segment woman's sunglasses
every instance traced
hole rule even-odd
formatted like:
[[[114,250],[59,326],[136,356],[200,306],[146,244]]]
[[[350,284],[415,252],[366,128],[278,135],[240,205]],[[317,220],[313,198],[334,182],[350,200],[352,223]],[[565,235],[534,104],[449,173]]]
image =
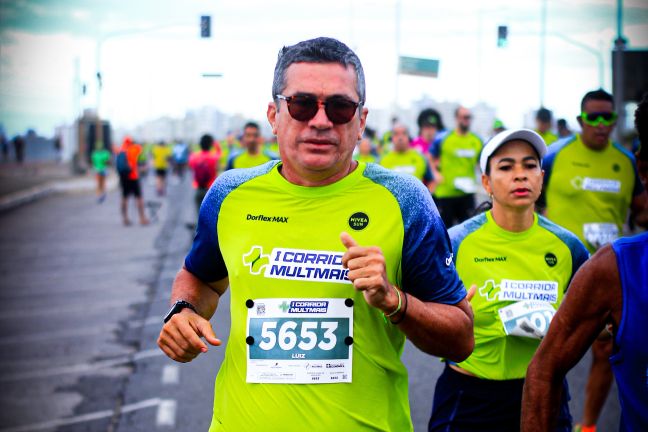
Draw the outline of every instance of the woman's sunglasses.
[[[587,124],[593,126],[597,126],[600,124],[607,126],[611,126],[617,119],[617,113],[613,112],[595,112],[591,113],[581,112],[581,119]]]
[[[312,95],[296,95],[292,96],[276,95],[277,99],[285,100],[291,117],[299,121],[308,121],[315,117],[321,105],[323,105],[326,114],[330,121],[335,124],[346,124],[353,118],[358,107],[361,103],[354,102],[342,96],[332,96],[323,101]]]

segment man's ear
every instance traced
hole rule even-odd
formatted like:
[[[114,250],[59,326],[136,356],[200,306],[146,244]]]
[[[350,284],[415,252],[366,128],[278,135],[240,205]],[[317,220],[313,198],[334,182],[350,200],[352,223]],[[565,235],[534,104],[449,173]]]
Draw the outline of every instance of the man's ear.
[[[276,119],[277,111],[277,107],[275,103],[274,102],[270,102],[268,103],[267,114],[267,118],[272,129],[272,132],[275,136],[277,133]]]

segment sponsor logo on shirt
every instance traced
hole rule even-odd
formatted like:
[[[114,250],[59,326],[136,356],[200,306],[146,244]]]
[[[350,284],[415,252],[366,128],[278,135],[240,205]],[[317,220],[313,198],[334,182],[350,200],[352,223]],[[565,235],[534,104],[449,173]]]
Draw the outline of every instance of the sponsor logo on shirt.
[[[342,267],[342,252],[281,248],[274,248],[270,254],[264,254],[262,246],[253,246],[249,252],[243,255],[243,264],[248,267],[251,274],[256,275],[262,275],[267,278],[295,280],[317,282],[351,283],[347,276],[349,270]]]
[[[621,183],[619,180],[584,177],[577,176],[572,179],[571,183],[574,188],[584,190],[596,192],[615,193],[620,193],[621,189]]]
[[[367,214],[363,212],[356,212],[349,217],[348,223],[350,228],[354,230],[358,231],[362,230],[368,226],[369,222],[369,218]]]
[[[557,259],[556,255],[550,252],[546,254],[545,253],[544,259],[548,266],[553,267],[557,264]]]
[[[457,149],[455,153],[456,157],[467,158],[473,158],[476,154],[475,150],[471,149]]]
[[[280,305],[280,309],[284,312],[291,313],[327,313],[328,309],[328,301],[291,301],[289,302],[285,301]]]
[[[488,301],[522,301],[529,300],[553,303],[557,302],[558,298],[558,283],[554,281],[515,280],[502,279],[499,285],[495,284],[495,280],[489,280],[478,290],[480,295]]]
[[[507,260],[507,256],[500,256],[490,257],[484,256],[486,257],[474,257],[474,262],[477,263],[482,263],[501,262],[506,262]]]
[[[290,217],[280,216],[268,216],[260,214],[258,215],[253,215],[248,213],[246,219],[246,220],[266,222],[288,223],[288,218]]]

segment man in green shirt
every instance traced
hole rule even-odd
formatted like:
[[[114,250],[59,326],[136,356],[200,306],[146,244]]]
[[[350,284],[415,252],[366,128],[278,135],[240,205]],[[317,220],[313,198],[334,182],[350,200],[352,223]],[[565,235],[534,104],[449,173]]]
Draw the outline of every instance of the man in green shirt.
[[[477,179],[476,169],[482,145],[481,139],[470,131],[472,116],[468,109],[460,106],[455,112],[456,125],[455,129],[436,140],[430,148],[434,167],[434,175],[438,183],[434,196],[443,221],[448,228],[471,217],[475,206],[475,193],[477,189]]]
[[[102,141],[98,141],[96,144],[96,148],[91,152],[91,159],[94,171],[96,172],[97,188],[96,195],[97,193],[98,203],[102,203],[106,199],[105,181],[107,173],[106,168],[112,157],[111,152],[107,149],[105,147]]]
[[[241,143],[243,150],[230,156],[226,169],[227,170],[235,168],[249,168],[260,165],[264,163],[277,158],[277,156],[273,155],[261,148],[261,138],[258,124],[254,122],[249,122],[244,125]]]
[[[347,46],[332,38],[317,38],[280,49],[267,116],[280,147],[282,159],[251,168],[226,171],[215,181],[204,200],[193,245],[172,287],[172,305],[157,343],[174,360],[186,363],[219,342],[209,321],[228,285],[231,293],[231,329],[227,349],[215,385],[213,420],[209,431],[345,431],[380,430],[411,431],[406,370],[400,359],[406,336],[424,352],[461,361],[472,351],[472,315],[465,291],[454,268],[450,245],[429,193],[418,180],[392,173],[378,165],[352,161],[352,153],[366,123],[364,74],[359,59]]]
[[[548,146],[557,141],[559,137],[552,132],[552,127],[553,115],[551,111],[547,108],[541,107],[536,114],[536,127],[535,131],[542,137],[546,144]]]
[[[410,147],[410,139],[407,127],[401,124],[396,124],[392,130],[393,150],[382,157],[380,164],[383,166],[396,172],[412,175],[422,182],[429,188],[432,186],[433,178],[427,159],[417,150]]]
[[[609,139],[615,125],[617,116],[612,95],[600,89],[586,93],[581,102],[581,113],[577,118],[583,132],[557,142],[551,146],[543,162],[545,177],[543,196],[539,202],[540,207],[546,206],[546,217],[577,235],[591,253],[620,237],[630,209],[632,214],[639,215],[636,223],[648,225],[643,217],[648,208],[648,196],[638,177],[634,156],[624,148]],[[592,345],[593,361],[586,393],[583,421],[585,428],[595,425],[612,383],[612,373],[608,359],[611,353],[612,346],[609,334],[605,334]]]

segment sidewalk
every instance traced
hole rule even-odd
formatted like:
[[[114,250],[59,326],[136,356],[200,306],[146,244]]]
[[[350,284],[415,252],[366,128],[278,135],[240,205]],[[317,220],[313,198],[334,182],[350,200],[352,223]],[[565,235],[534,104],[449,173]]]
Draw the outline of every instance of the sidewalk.
[[[0,163],[0,213],[54,193],[66,191],[92,191],[96,186],[94,173],[90,172],[84,175],[73,175],[70,163],[64,163],[53,161],[28,161],[22,164],[12,163]],[[117,184],[116,175],[111,172],[108,176],[106,185],[109,191]]]

